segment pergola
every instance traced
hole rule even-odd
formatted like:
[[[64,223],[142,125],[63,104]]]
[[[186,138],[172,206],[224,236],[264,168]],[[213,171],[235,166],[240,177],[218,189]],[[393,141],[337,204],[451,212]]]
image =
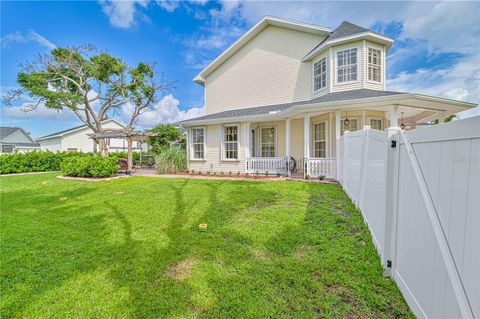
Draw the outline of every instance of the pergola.
[[[87,135],[96,142],[97,140],[102,139],[107,139],[111,138],[116,139],[123,139],[127,140],[128,164],[128,172],[132,172],[133,162],[132,145],[133,141],[137,141],[141,142],[145,141],[149,137],[158,135],[153,132],[148,132],[136,131],[129,129],[117,129],[113,130],[107,130],[102,133],[92,133]]]

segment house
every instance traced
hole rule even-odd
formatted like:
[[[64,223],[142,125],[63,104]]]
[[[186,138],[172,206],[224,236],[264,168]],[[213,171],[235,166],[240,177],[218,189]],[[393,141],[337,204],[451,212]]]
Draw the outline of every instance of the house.
[[[191,170],[201,171],[284,174],[336,177],[336,146],[338,138],[347,131],[361,130],[366,126],[379,130],[400,126],[405,129],[414,129],[417,123],[438,119],[477,106],[471,103],[413,93],[387,91],[386,86],[387,67],[386,58],[394,40],[388,37],[349,22],[343,22],[333,31],[329,28],[272,17],[265,17],[195,76],[194,81],[204,87],[206,115],[177,123],[188,132],[188,163]]]
[[[40,150],[40,145],[33,140],[29,133],[27,133],[24,129],[16,127],[0,127],[0,153],[10,153],[25,152],[33,150]]]
[[[37,141],[40,145],[41,150],[48,150],[53,152],[60,151],[76,151],[85,153],[94,151],[94,141],[87,135],[93,133],[91,129],[85,125],[81,125],[76,127],[44,136],[37,139]],[[122,152],[127,151],[127,142],[123,139],[107,139],[108,152]],[[102,127],[106,129],[124,129],[127,127],[114,119],[107,119],[102,122]],[[133,146],[134,150],[140,150],[141,144],[134,141]]]

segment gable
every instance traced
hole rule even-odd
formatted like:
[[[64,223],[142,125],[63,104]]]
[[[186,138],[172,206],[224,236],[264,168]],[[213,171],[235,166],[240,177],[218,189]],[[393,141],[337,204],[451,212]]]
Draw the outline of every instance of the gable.
[[[7,136],[3,139],[0,141],[3,143],[35,143],[35,141],[27,134],[21,128],[13,133]]]
[[[268,26],[221,65],[205,78],[205,101],[207,114],[233,109],[291,102],[301,100],[309,99],[311,92],[311,63],[302,63],[302,58],[320,41],[325,38],[325,36],[274,26]]]

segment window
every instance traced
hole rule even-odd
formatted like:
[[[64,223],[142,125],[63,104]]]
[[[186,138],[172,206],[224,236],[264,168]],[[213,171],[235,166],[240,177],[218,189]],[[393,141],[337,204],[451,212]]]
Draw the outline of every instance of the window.
[[[378,130],[382,130],[382,120],[380,119],[370,119],[370,125],[372,129]]]
[[[347,126],[345,126],[344,121],[346,119],[342,119],[341,122],[341,135],[344,135],[344,132],[347,131],[355,131],[359,129],[359,119],[357,118],[348,118],[349,120],[349,125]]]
[[[357,81],[357,48],[353,48],[351,49],[345,50],[337,52],[337,82],[340,83],[352,81]]]
[[[205,129],[203,128],[193,128],[192,131],[192,158],[195,159],[204,159],[205,157]]]
[[[223,128],[223,132],[224,154],[223,159],[226,160],[237,160],[238,158],[238,141],[239,132],[238,125],[225,125]]]
[[[368,50],[368,80],[371,81],[377,82],[381,82],[381,51],[376,49],[370,48]]]
[[[326,87],[326,78],[327,72],[326,61],[326,57],[325,57],[315,63],[314,64],[313,70],[314,88],[314,92],[315,92]]]
[[[111,139],[110,138],[106,138],[106,144],[107,146],[111,146]]]
[[[261,131],[261,156],[264,157],[274,157],[275,155],[275,128],[271,127],[272,128],[262,128]]]
[[[327,137],[326,122],[321,122],[323,123],[318,123],[314,125],[314,156],[318,158],[322,158],[326,157],[326,145]]]
[[[2,153],[13,153],[13,145],[2,145]]]
[[[76,152],[79,150],[76,148],[67,148],[67,151],[70,152]]]

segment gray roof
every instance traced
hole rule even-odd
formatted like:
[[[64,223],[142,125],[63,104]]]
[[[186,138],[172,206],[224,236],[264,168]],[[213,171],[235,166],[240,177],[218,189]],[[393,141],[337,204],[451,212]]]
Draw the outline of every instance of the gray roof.
[[[377,34],[379,34],[363,27],[357,25],[347,21],[343,21],[333,32],[331,32],[329,36],[322,41],[310,51],[307,55],[314,51],[324,43],[328,41],[344,37],[366,32],[372,32]]]
[[[294,106],[315,103],[321,103],[359,99],[375,97],[379,97],[403,94],[407,94],[406,93],[390,91],[384,91],[365,89],[359,89],[355,90],[352,90],[340,92],[329,93],[311,100],[302,101],[282,104],[245,108],[236,110],[231,110],[207,115],[179,122],[174,124],[179,124],[203,120],[212,120],[216,119],[240,117],[246,116],[265,115],[271,114],[270,112],[284,111]]]
[[[0,140],[1,140],[10,135],[19,130],[21,130],[21,128],[15,127],[0,127]]]

